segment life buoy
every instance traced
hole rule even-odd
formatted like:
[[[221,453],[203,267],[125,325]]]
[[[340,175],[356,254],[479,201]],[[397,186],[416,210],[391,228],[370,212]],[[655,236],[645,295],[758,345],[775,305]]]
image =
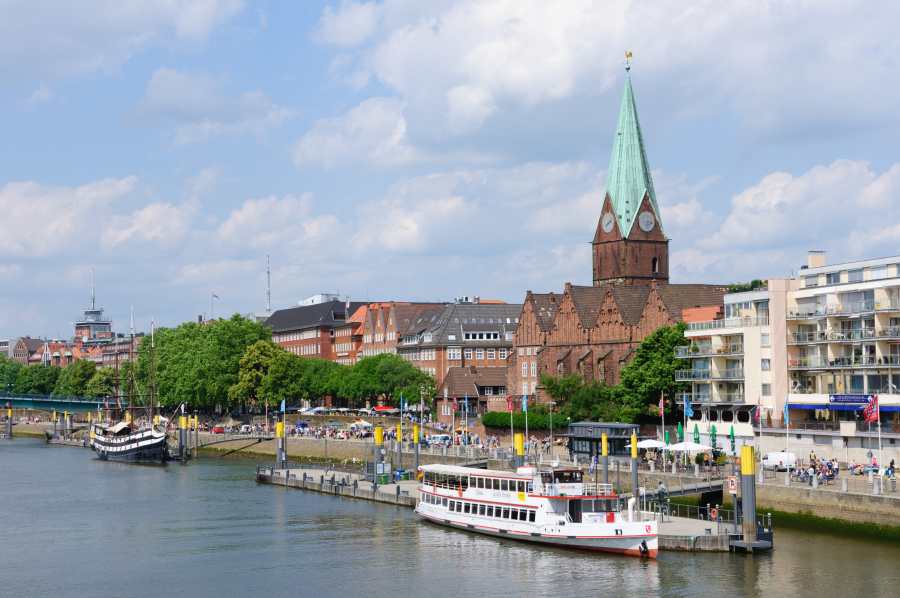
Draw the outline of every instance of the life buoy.
[[[718,519],[718,512],[717,508],[713,507],[710,511],[710,519],[714,521]]]
[[[649,532],[650,534],[652,529],[651,525],[645,525],[645,532],[649,534]]]

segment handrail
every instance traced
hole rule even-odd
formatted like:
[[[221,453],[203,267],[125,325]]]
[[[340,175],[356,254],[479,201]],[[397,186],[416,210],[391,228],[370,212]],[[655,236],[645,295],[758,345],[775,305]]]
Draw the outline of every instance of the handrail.
[[[765,326],[769,324],[769,320],[768,316],[763,316],[751,317],[721,319],[698,322],[692,322],[687,324],[687,330],[691,331],[706,330],[710,330],[724,328],[735,328],[748,327]]]

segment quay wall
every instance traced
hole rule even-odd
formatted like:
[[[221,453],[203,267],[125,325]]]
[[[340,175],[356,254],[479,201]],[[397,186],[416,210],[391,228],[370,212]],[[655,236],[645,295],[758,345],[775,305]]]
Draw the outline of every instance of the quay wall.
[[[894,526],[900,521],[900,499],[891,496],[854,493],[847,493],[793,486],[789,487],[770,484],[757,485],[757,506],[760,511],[771,510],[841,520],[850,522]]]
[[[364,489],[353,484],[331,484],[327,479],[321,483],[311,478],[303,479],[301,472],[288,470],[262,470],[257,473],[257,481],[262,483],[309,490],[322,493],[361,499],[411,508],[416,506],[416,497],[404,493],[391,493]]]

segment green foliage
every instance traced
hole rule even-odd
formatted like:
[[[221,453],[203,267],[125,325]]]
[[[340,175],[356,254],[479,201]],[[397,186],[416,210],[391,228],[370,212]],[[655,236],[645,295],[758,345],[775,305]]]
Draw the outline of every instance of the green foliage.
[[[88,383],[95,373],[97,368],[95,362],[84,360],[78,360],[62,369],[56,383],[53,394],[64,396],[86,396],[85,390]]]
[[[426,402],[433,397],[435,386],[434,379],[395,354],[382,354],[376,356],[363,358],[350,368],[341,381],[338,390],[342,396],[352,399],[360,403],[365,400],[384,398],[388,404],[398,406],[401,394],[411,403],[418,403],[420,388],[424,386]]]
[[[137,370],[140,389],[146,389],[151,377],[151,368],[155,367],[155,381],[160,405],[174,407],[183,402],[192,408],[209,409],[228,403],[230,388],[238,384],[241,358],[249,346],[260,340],[270,340],[271,332],[261,324],[236,315],[226,320],[218,320],[201,324],[189,322],[172,329],[161,329],[155,332],[155,364],[151,354],[150,339],[145,338],[140,346]]]
[[[528,418],[528,430],[549,430],[551,421],[549,412],[543,407],[535,406],[533,409],[529,407]],[[506,412],[495,411],[485,413],[481,418],[484,426],[491,428],[509,428],[510,424],[510,414]],[[513,425],[516,431],[524,431],[525,427],[525,414],[519,410],[513,412]],[[565,428],[566,424],[565,417],[554,413],[553,420],[554,429]]]
[[[279,352],[286,353],[270,340],[260,340],[247,347],[239,362],[239,369],[237,382],[228,389],[228,398],[232,404],[248,404],[255,405],[260,397],[260,387],[268,373],[273,360]]]
[[[31,394],[39,394],[48,395],[52,394],[60,374],[61,368],[54,366],[36,364],[24,367],[19,370],[17,374],[14,391],[18,393]]]
[[[116,374],[114,368],[102,367],[97,369],[85,385],[84,396],[89,397],[101,398],[112,397],[115,392]]]
[[[685,361],[675,358],[675,347],[683,343],[685,326],[682,322],[673,326],[661,327],[645,338],[637,349],[633,358],[621,371],[620,398],[623,408],[634,414],[635,419],[640,415],[658,415],[658,402],[662,392],[670,404],[677,393],[687,388],[685,383],[675,383],[675,371],[685,367]]]
[[[767,282],[759,279],[755,279],[745,283],[736,283],[728,285],[727,289],[729,293],[735,293],[759,290],[767,287]]]
[[[11,391],[15,387],[18,374],[20,370],[25,366],[5,356],[0,355],[0,392],[4,392]]]

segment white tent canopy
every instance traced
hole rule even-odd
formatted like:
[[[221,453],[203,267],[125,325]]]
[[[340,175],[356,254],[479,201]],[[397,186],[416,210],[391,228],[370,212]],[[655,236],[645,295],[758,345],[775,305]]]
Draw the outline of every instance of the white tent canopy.
[[[637,447],[640,449],[655,449],[666,448],[667,446],[665,443],[655,439],[645,439],[637,443]],[[626,447],[630,449],[631,445],[630,443]]]
[[[677,443],[669,446],[668,449],[675,452],[686,452],[690,453],[695,452],[704,452],[714,450],[709,446],[700,444],[690,441]]]

